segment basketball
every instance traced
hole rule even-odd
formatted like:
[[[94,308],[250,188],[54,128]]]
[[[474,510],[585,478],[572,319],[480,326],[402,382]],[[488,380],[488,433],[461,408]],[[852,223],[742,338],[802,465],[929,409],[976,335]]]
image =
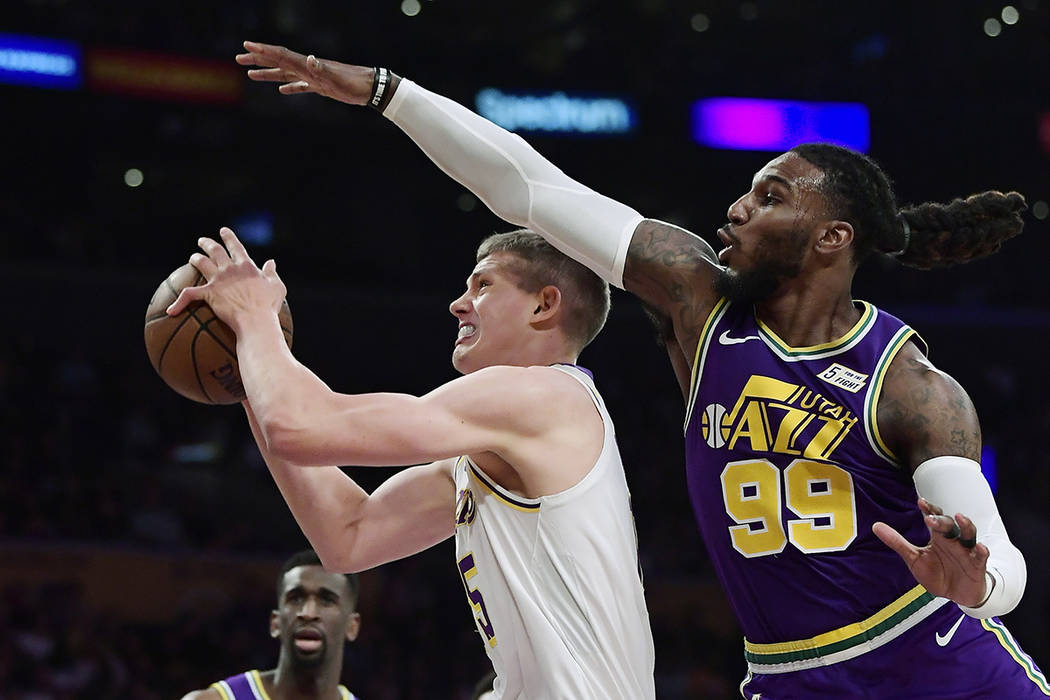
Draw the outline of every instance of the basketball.
[[[178,316],[167,316],[166,309],[178,296],[182,289],[203,284],[205,279],[193,266],[187,263],[173,272],[160,284],[150,301],[146,312],[144,334],[146,348],[151,364],[167,385],[186,398],[205,404],[235,404],[245,399],[244,388],[240,379],[236,354],[236,336],[232,329],[215,315],[207,304],[198,301],[190,303]],[[285,300],[279,312],[280,325],[289,348],[292,344],[293,328],[290,308]]]

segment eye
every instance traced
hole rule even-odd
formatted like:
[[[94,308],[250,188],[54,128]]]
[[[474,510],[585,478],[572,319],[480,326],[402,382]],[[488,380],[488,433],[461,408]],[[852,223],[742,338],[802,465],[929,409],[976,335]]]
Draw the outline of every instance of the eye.
[[[762,203],[765,205],[774,205],[780,201],[776,195],[771,192],[766,192],[761,198]]]
[[[483,279],[479,281],[479,289],[482,289],[486,287],[491,286],[491,282],[489,280]]]

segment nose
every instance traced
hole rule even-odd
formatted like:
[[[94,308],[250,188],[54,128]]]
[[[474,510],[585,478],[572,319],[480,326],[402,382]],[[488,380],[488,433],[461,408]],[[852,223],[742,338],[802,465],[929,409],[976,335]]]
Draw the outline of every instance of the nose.
[[[469,290],[468,290],[459,297],[455,299],[450,303],[449,310],[452,315],[458,317],[469,312],[470,307]]]
[[[319,619],[319,611],[316,599],[312,596],[309,596],[304,602],[298,613],[298,617],[309,619]]]
[[[745,195],[734,202],[728,209],[727,214],[729,221],[734,225],[742,225],[749,219],[746,207],[744,205]]]

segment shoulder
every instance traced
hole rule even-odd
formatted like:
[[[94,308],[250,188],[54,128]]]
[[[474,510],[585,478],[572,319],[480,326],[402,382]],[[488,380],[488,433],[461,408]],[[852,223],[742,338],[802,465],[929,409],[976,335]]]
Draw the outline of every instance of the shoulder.
[[[212,688],[192,691],[184,696],[183,696],[182,700],[222,700],[222,698],[218,691]]]
[[[587,416],[592,415],[596,418],[595,426],[600,425],[600,416],[594,409],[594,402],[588,389],[583,383],[566,372],[551,366],[495,366],[476,371],[460,380],[471,379],[478,383],[472,394],[478,398],[470,410],[477,416],[477,420],[520,434],[548,433],[552,428],[559,428],[569,421],[587,421]]]
[[[713,283],[720,269],[715,252],[709,243],[689,231],[665,222],[648,219],[639,224],[631,241],[624,273],[624,287],[651,307],[674,320],[676,334],[685,348],[690,349],[704,321],[718,298]]]
[[[512,404],[516,406],[539,404],[558,398],[576,395],[586,398],[587,394],[585,387],[566,372],[551,366],[492,366],[474,372],[455,381],[473,384],[486,390],[494,389],[499,393],[488,393],[488,402],[495,404]]]
[[[913,469],[922,462],[937,456],[952,455],[961,456],[980,461],[981,435],[975,407],[963,387],[950,375],[936,368],[910,341],[902,348],[887,370],[877,416],[880,432],[899,459]]]

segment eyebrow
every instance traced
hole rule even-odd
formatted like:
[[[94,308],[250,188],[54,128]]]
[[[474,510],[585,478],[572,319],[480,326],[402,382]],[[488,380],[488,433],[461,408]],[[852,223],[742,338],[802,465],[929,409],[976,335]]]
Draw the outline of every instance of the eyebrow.
[[[300,584],[287,590],[284,595],[285,599],[293,593],[306,593],[306,588]],[[324,586],[323,586],[318,589],[318,593],[331,595],[337,599],[340,599],[340,594],[337,592]]]
[[[755,181],[754,183],[771,181],[780,184],[786,188],[789,192],[793,192],[794,188],[788,180],[781,176],[774,174],[767,174]]]

